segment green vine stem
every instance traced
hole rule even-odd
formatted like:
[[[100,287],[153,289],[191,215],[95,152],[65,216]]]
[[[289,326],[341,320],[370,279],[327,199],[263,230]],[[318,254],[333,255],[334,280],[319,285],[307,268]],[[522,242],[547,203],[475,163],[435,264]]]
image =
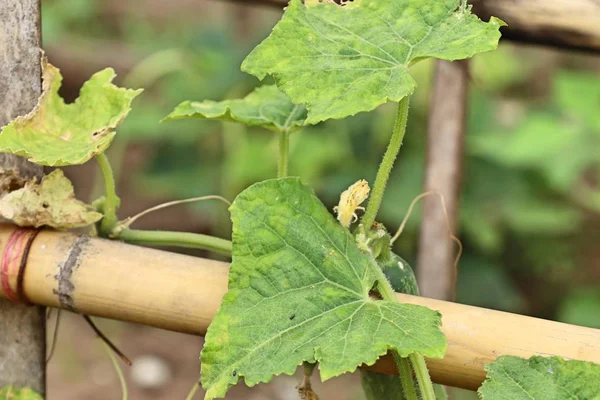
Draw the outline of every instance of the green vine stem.
[[[231,256],[232,250],[232,245],[231,241],[207,235],[185,232],[161,231],[123,229],[115,238],[134,244],[161,246],[172,246],[208,250],[217,253]]]
[[[422,400],[436,400],[432,382],[425,362],[423,356],[413,352],[409,357],[411,363],[415,373],[420,390]],[[394,302],[398,302],[396,295],[389,281],[379,266],[373,261],[372,268],[377,281],[377,290],[384,300]],[[412,374],[409,367],[407,372],[406,370],[405,359],[401,358],[396,352],[393,352],[394,358],[401,377],[401,381],[404,389],[408,397],[410,392],[406,392],[405,384],[408,384],[408,379],[412,379]],[[407,373],[410,374],[410,378],[403,375]],[[414,385],[411,385],[413,392],[414,390]]]
[[[412,353],[409,357],[416,375],[422,397],[422,399],[430,400],[435,400],[436,398],[435,393],[429,373],[424,358],[420,355],[416,353]]]
[[[378,171],[368,205],[365,213],[361,221],[366,229],[370,229],[374,222],[382,202],[384,192],[392,169],[396,158],[402,145],[406,130],[409,107],[410,97],[406,95],[399,103],[393,132],[389,143]]]
[[[113,229],[118,224],[117,212],[120,201],[116,193],[116,185],[112,169],[108,157],[103,153],[99,153],[95,158],[99,165],[104,180],[105,188],[105,198],[103,206],[103,210],[104,216],[100,223],[100,235],[107,237]]]
[[[415,388],[412,370],[408,359],[401,357],[395,351],[393,354],[394,359],[399,371],[399,374],[403,391],[406,400],[418,400],[418,397]]]
[[[289,130],[284,130],[280,132],[279,141],[279,146],[278,169],[278,178],[288,177],[289,153],[289,138],[290,134]]]

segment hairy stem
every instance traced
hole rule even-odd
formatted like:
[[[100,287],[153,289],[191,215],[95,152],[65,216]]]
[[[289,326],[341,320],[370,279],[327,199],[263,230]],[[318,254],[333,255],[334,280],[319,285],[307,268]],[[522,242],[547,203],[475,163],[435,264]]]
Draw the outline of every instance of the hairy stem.
[[[415,387],[412,370],[410,364],[409,359],[401,357],[395,352],[394,352],[393,356],[399,371],[399,374],[404,395],[406,400],[419,400],[416,392]]]
[[[282,178],[288,176],[289,154],[289,137],[290,135],[289,130],[285,130],[280,132],[279,141],[279,146],[278,169],[278,178]]]
[[[374,222],[380,207],[388,180],[395,161],[401,147],[405,135],[408,115],[410,98],[407,96],[399,102],[394,129],[382,161],[379,167],[366,211],[361,221],[366,229],[370,229]]]
[[[108,159],[104,153],[99,153],[95,158],[99,165],[104,180],[105,188],[105,199],[103,207],[104,216],[100,223],[100,234],[105,237],[109,235],[112,230],[118,223],[117,212],[120,201],[116,193],[116,185],[112,169]]]
[[[421,398],[425,400],[436,400],[436,398],[434,390],[428,369],[425,362],[424,357],[416,353],[412,353],[409,357],[416,375],[417,380],[421,394]]]
[[[232,251],[232,245],[231,241],[207,235],[185,232],[159,231],[125,229],[118,234],[116,238],[120,239],[126,242],[136,244],[162,246],[172,246],[207,250],[230,256]]]
[[[436,400],[431,379],[423,356],[413,352],[409,357],[415,373],[420,390],[422,400]],[[372,268],[377,281],[377,290],[384,300],[394,302],[398,302],[396,295],[389,281],[379,266],[374,262],[372,262]],[[404,387],[408,382],[408,377],[404,375],[406,370],[405,359],[401,358],[396,352],[393,352],[394,358],[401,377],[401,381],[404,389],[406,391]],[[412,381],[412,375],[408,367],[408,373],[410,373],[410,378]],[[414,391],[414,384],[411,389]]]

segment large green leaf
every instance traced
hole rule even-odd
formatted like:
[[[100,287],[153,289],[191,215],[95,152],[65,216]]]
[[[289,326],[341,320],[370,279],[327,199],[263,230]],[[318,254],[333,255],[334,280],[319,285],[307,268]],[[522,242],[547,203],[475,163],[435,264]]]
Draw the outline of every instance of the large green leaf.
[[[50,166],[60,166],[82,164],[97,154],[102,153],[110,144],[115,135],[115,129],[127,115],[132,101],[143,90],[133,90],[120,88],[111,83],[115,76],[114,70],[108,68],[96,73],[82,87],[79,98],[73,104],[65,104],[58,92],[61,85],[62,77],[59,70],[43,59],[43,93],[34,109],[29,114],[17,118],[2,129],[0,136],[0,152],[7,152],[27,157],[34,163]]]
[[[29,388],[17,389],[11,386],[6,386],[0,389],[0,400],[43,400],[43,398],[40,394]]]
[[[19,226],[29,226],[38,227],[47,226],[59,229],[68,229],[82,227],[93,224],[101,219],[102,215],[94,210],[88,205],[75,198],[74,189],[70,181],[66,178],[61,170],[57,169],[43,178],[39,184],[35,181],[27,182],[23,188],[11,192],[0,199],[0,215],[5,218],[11,220]]]
[[[547,358],[536,356],[529,359],[524,359],[512,356],[503,356],[493,363],[486,366],[487,378],[478,391],[483,400],[569,400],[600,400],[600,365],[579,361],[566,361],[557,357]]]
[[[228,388],[242,379],[250,386],[270,380],[273,375],[292,374],[303,361],[318,362],[322,378],[326,379],[354,370],[363,363],[370,365],[390,349],[397,350],[403,357],[416,352],[428,357],[439,358],[445,353],[446,339],[439,329],[441,319],[437,312],[418,306],[371,299],[369,292],[376,282],[372,272],[377,266],[372,256],[359,250],[350,233],[339,224],[313,193],[296,178],[265,181],[254,185],[238,195],[231,209],[233,228],[233,260],[230,271],[229,290],[208,331],[202,355],[202,384],[207,391],[205,400],[224,396]]]
[[[201,102],[186,101],[177,106],[175,110],[164,119],[173,120],[187,118],[213,119],[227,121],[239,122],[251,126],[259,126],[276,131],[287,131],[303,125],[306,118],[307,112],[304,106],[293,104],[287,95],[282,92],[274,85],[259,87],[242,99],[227,100],[219,102],[209,100]]]
[[[363,111],[368,111],[387,101],[398,101],[413,92],[416,84],[409,72],[409,66],[417,61],[431,57],[447,60],[465,59],[477,53],[496,49],[500,35],[499,29],[504,23],[493,17],[489,23],[481,22],[460,0],[356,0],[343,6],[328,2],[306,5],[300,0],[292,0],[270,36],[259,45],[246,59],[242,65],[243,70],[262,79],[267,75],[272,75],[280,88],[297,104],[305,104],[309,111],[307,123],[314,123],[331,118],[342,118]]]

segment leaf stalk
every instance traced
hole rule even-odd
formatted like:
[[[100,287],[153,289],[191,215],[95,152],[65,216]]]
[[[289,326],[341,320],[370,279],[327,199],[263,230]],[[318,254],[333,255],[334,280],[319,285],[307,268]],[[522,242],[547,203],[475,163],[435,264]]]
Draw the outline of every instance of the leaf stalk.
[[[398,368],[399,374],[404,395],[406,400],[418,400],[413,377],[413,373],[408,359],[399,356],[398,352],[393,352],[393,356],[396,364]]]
[[[283,178],[288,176],[289,164],[289,139],[290,133],[287,129],[280,132],[279,137],[279,146],[278,169],[278,178]]]
[[[397,114],[391,138],[377,173],[374,185],[366,211],[361,221],[366,229],[370,229],[374,222],[382,202],[385,189],[395,161],[402,145],[406,130],[409,109],[410,97],[406,95],[398,104]]]
[[[115,238],[120,239],[126,242],[134,244],[161,246],[172,246],[207,250],[221,254],[231,256],[232,250],[232,243],[228,240],[207,235],[185,232],[163,231],[124,229]]]
[[[116,185],[113,172],[108,157],[103,152],[95,156],[95,158],[98,163],[104,180],[105,188],[105,199],[103,205],[103,212],[104,216],[100,223],[100,234],[105,237],[108,237],[111,232],[118,222],[117,212],[120,202],[120,200],[116,193]]]
[[[417,353],[413,353],[409,357],[410,362],[414,370],[420,390],[421,400],[436,400],[432,382],[423,356]],[[383,300],[394,302],[398,302],[395,292],[381,268],[373,261],[371,265],[377,281],[377,289]],[[408,400],[411,400],[411,392],[414,392],[414,385],[412,382],[412,372],[407,364],[408,360],[399,356],[397,352],[393,351],[394,359],[399,372],[402,385]]]

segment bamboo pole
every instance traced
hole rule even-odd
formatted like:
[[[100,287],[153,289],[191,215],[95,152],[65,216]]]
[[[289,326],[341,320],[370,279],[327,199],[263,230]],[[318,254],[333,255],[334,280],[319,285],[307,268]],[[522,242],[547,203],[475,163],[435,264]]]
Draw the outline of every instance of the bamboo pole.
[[[227,287],[228,267],[226,263],[129,245],[118,242],[43,230],[32,244],[25,270],[23,289],[25,295],[32,303],[114,319],[139,323],[170,330],[199,335],[204,334],[219,306]],[[582,327],[426,298],[397,294],[402,302],[422,305],[440,311],[443,316],[443,330],[448,338],[448,350],[444,360],[427,360],[435,382],[470,389],[478,387],[485,377],[484,365],[505,354],[529,357],[535,354],[552,355],[600,363],[600,330]],[[8,225],[0,225],[0,252],[4,253],[4,247],[15,228]],[[373,367],[376,371],[394,373],[394,364],[392,360],[385,357]],[[10,284],[15,285],[14,275]],[[0,297],[5,295],[0,288]]]

